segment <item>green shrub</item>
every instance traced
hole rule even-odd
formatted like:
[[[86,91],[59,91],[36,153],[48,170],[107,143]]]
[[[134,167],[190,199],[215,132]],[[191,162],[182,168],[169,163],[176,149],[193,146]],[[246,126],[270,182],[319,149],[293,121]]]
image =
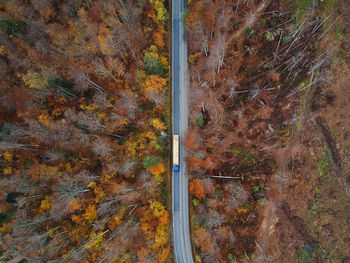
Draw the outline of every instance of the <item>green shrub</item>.
[[[323,177],[328,177],[330,175],[330,171],[331,171],[330,165],[327,159],[322,159],[318,164],[318,171],[320,176]]]
[[[146,72],[149,75],[155,75],[160,74],[158,75],[165,76],[166,74],[166,70],[164,66],[156,57],[149,53],[146,53],[144,57],[144,61]]]
[[[221,189],[217,188],[215,190],[215,194],[217,197],[221,197],[223,195],[223,191]]]
[[[143,167],[147,169],[148,168],[155,165],[156,164],[160,161],[160,158],[156,156],[152,156],[150,157],[146,157],[143,162]]]
[[[55,77],[51,77],[48,79],[48,83],[51,88],[55,89],[60,96],[69,98],[72,97],[77,97],[74,92],[74,83],[68,80]]]
[[[261,198],[257,200],[257,202],[260,206],[264,206],[265,202],[265,200]]]
[[[198,117],[196,120],[196,123],[198,127],[202,128],[204,124],[204,119],[202,117]]]
[[[12,220],[13,212],[11,211],[7,211],[3,212],[0,212],[0,227],[5,223],[10,222]]]
[[[25,25],[25,24],[23,21],[17,20],[13,18],[4,16],[5,15],[0,15],[0,25],[1,33],[10,37],[14,36],[22,30],[24,29]]]
[[[294,3],[295,12],[294,13],[296,20],[296,24],[299,25],[301,24],[309,8],[317,4],[318,2],[318,0],[296,0]]]

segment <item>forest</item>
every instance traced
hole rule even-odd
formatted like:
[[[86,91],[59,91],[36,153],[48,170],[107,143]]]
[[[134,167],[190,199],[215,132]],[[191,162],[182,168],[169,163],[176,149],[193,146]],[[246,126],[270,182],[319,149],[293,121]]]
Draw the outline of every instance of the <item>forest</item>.
[[[101,262],[173,262],[171,207],[171,84],[171,1],[159,0],[0,0],[0,262]],[[189,111],[189,129],[183,143],[187,152],[186,161],[189,183],[191,235],[193,256],[196,263],[298,262],[350,263],[350,257],[350,100],[350,8],[347,0],[187,0],[187,10],[181,15],[187,32],[189,75],[188,99]]]
[[[185,143],[188,153],[187,159],[191,212],[191,229],[195,262],[322,262],[343,263],[350,262],[350,236],[349,221],[350,181],[349,166],[350,156],[348,107],[350,55],[349,41],[350,10],[348,1],[324,0],[279,0],[275,1],[265,0],[206,1],[192,0],[189,4],[186,20],[188,35],[190,79],[189,96],[189,128]]]
[[[163,0],[135,0],[131,1],[115,0],[0,0],[0,262],[171,262],[169,215],[169,89],[168,2]]]

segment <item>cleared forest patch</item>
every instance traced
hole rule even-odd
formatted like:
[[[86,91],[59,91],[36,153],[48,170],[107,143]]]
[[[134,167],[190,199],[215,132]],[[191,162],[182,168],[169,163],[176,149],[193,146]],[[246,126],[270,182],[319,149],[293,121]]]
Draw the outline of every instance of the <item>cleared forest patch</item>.
[[[319,148],[341,170],[342,157],[337,148],[337,140],[319,116],[319,111],[336,103],[337,94],[329,88],[328,70],[333,65],[332,52],[320,48],[332,32],[339,33],[339,23],[344,23],[334,1],[231,1],[217,1],[213,2],[191,1],[187,25],[189,33],[189,60],[191,73],[189,132],[185,144],[190,154],[188,158],[189,175],[192,180],[190,191],[193,211],[192,223],[196,262],[311,262],[315,260],[333,260],[326,257],[325,248],[319,245],[319,240],[311,234],[307,210],[313,215],[318,205],[308,203],[313,197],[312,187],[314,180],[312,176],[321,169],[324,174],[331,173],[331,168],[323,161],[317,161]],[[321,96],[316,90],[322,90]]]

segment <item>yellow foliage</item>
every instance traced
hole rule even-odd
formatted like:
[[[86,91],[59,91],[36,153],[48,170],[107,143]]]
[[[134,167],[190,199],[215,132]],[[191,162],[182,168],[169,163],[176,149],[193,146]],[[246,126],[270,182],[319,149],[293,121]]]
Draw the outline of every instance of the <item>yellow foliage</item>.
[[[141,229],[144,231],[147,238],[148,239],[152,239],[154,235],[153,228],[153,227],[150,223],[146,222],[142,222],[141,225]]]
[[[120,225],[122,221],[122,216],[120,215],[118,215],[114,217],[114,220],[116,225]]]
[[[11,162],[13,159],[13,155],[10,151],[6,151],[3,153],[3,157],[6,161]]]
[[[52,122],[52,117],[51,117],[46,113],[48,112],[46,112],[42,113],[42,114],[38,116],[38,121],[43,124],[47,127],[49,127],[51,120]]]
[[[167,244],[169,235],[167,231],[168,227],[166,226],[158,226],[156,230],[156,233],[154,242],[153,246],[154,248],[158,248],[166,244]]]
[[[74,213],[71,217],[72,221],[76,223],[76,224],[80,224],[82,220],[82,218],[78,215],[74,215]]]
[[[164,248],[163,248],[158,255],[158,262],[165,262],[167,259],[170,253],[170,247],[168,246]]]
[[[120,120],[118,124],[121,126],[129,124],[128,123],[128,121],[124,118]]]
[[[248,209],[246,208],[239,208],[237,209],[238,213],[247,213],[248,211]]]
[[[92,239],[97,238],[87,246],[89,248],[99,248],[104,241],[105,240],[104,235],[100,235],[102,234],[102,231],[97,232],[99,233],[93,232],[90,234],[90,240],[94,240]],[[98,238],[95,237],[99,236]]]
[[[157,13],[157,19],[160,21],[164,23],[168,18],[168,13],[165,7],[164,6],[164,0],[150,0],[150,1]]]
[[[167,57],[161,56],[160,59],[161,63],[164,65],[165,69],[169,69],[169,63]]]
[[[70,39],[76,39],[80,37],[81,37],[80,31],[73,21],[74,20],[68,20],[68,30],[66,31],[68,36],[66,36]]]
[[[94,205],[89,205],[86,209],[84,215],[83,213],[83,218],[89,221],[90,222],[92,222],[97,219],[97,213],[96,206]]]
[[[145,137],[139,136],[137,136],[133,138],[131,136],[130,140],[126,143],[127,150],[126,148],[126,153],[127,153],[129,157],[135,157],[137,154],[138,156],[142,155],[142,152],[141,152],[146,146],[146,141]]]
[[[159,224],[160,226],[164,225],[168,225],[169,221],[169,216],[167,211],[165,211],[163,215],[159,218]]]
[[[4,47],[2,44],[0,47],[0,55],[4,55],[5,51],[4,53]],[[1,2],[0,4],[0,9],[1,7]]]
[[[147,89],[152,90],[158,90],[162,89],[166,86],[167,80],[164,78],[160,77],[157,75],[151,75],[147,77],[146,82]]]
[[[107,38],[105,37],[111,34],[108,29],[104,27],[100,27],[99,33],[97,37],[101,52],[105,55],[111,55],[113,51]]]
[[[66,110],[63,108],[55,108],[52,112],[52,116],[57,117],[61,115],[62,115],[62,113]]]
[[[160,120],[158,118],[155,118],[151,119],[151,124],[155,129],[160,130],[165,130],[167,128],[165,124]]]
[[[65,165],[65,169],[67,172],[71,172],[73,170],[73,166],[72,168],[70,163],[66,163]]]
[[[164,180],[164,178],[160,175],[156,175],[154,178],[155,182],[156,180],[157,185],[161,184]]]
[[[97,203],[101,201],[105,195],[105,194],[101,186],[97,186],[94,188],[95,198],[95,202]]]
[[[151,140],[155,140],[157,138],[154,132],[150,131],[146,132],[144,134],[145,137]]]
[[[0,227],[0,232],[4,233],[7,232],[9,224],[8,226],[8,223],[3,223],[2,227]]]
[[[164,215],[164,213],[166,213],[165,207],[159,202],[157,201],[152,201],[150,205],[150,207],[153,213],[156,217],[160,217]]]
[[[100,121],[102,121],[106,120],[107,116],[106,112],[99,112],[97,115]]]
[[[133,142],[129,142],[128,141],[127,146],[126,152],[129,157],[134,157],[136,154],[136,150],[138,143],[135,141],[131,141]]]
[[[198,56],[202,53],[201,52],[197,52],[197,53],[192,54],[189,56],[189,60],[188,58],[190,64],[194,63],[195,60],[197,56]]]
[[[45,196],[45,199],[41,201],[40,207],[40,211],[43,212],[47,212],[51,207],[50,197],[49,196]]]
[[[93,182],[91,182],[86,186],[89,188],[90,188],[94,189],[96,185],[96,183],[92,181]]]
[[[103,191],[102,187],[97,185],[96,184],[95,182],[91,182],[86,186],[88,187],[92,189],[93,189],[93,190],[95,194],[95,202],[97,203],[101,201],[105,195],[105,193]]]
[[[115,174],[111,173],[103,172],[102,175],[102,182],[106,183],[110,181],[110,179],[114,177]]]
[[[26,85],[27,85],[31,88],[40,89],[45,87],[48,85],[48,81],[46,77],[43,76],[38,73],[33,73],[27,72],[27,74],[22,77],[22,78]]]
[[[89,111],[90,112],[94,112],[92,111],[96,110],[97,106],[95,104],[89,105],[84,104],[80,104],[79,107],[81,109]]]
[[[4,175],[8,175],[12,174],[12,167],[7,167],[3,169],[3,173]]]

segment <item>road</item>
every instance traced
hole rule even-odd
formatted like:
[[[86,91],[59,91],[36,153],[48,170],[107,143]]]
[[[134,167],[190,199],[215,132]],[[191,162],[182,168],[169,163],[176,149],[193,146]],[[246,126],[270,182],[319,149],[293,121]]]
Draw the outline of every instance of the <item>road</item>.
[[[180,171],[172,173],[172,194],[173,236],[175,260],[179,263],[193,263],[193,260],[190,237],[188,198],[188,180],[186,174],[186,167],[184,159],[186,153],[182,143],[187,132],[188,120],[188,110],[187,89],[188,85],[187,44],[187,40],[185,32],[185,28],[181,20],[181,16],[186,7],[187,0],[172,0],[172,93],[172,112],[173,134],[180,134]]]

